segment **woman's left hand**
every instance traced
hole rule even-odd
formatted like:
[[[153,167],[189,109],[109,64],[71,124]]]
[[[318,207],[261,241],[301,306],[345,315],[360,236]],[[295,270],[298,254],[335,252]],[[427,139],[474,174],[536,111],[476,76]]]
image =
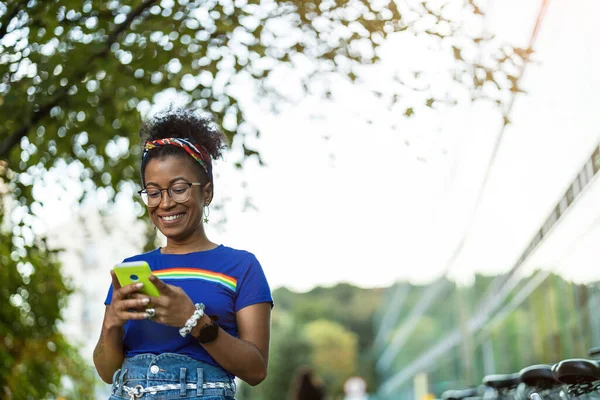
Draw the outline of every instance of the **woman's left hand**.
[[[160,293],[159,297],[149,296],[149,308],[154,308],[155,312],[154,317],[150,318],[154,321],[166,325],[180,328],[184,326],[188,319],[192,316],[195,311],[195,306],[193,302],[182,288],[164,283],[160,279],[152,274],[149,279],[156,287]]]

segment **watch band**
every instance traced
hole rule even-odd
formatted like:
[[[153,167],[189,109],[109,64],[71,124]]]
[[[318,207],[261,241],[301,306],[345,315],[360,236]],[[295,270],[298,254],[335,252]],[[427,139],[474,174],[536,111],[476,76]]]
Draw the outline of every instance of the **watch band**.
[[[198,337],[198,343],[203,344],[209,343],[213,341],[218,337],[219,327],[210,316],[210,322],[201,327]]]

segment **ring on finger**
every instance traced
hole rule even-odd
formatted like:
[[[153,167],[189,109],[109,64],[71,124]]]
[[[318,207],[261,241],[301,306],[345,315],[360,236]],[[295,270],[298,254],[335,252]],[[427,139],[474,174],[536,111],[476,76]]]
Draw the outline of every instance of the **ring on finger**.
[[[146,311],[146,312],[148,316],[147,318],[150,319],[154,317],[156,313],[154,308],[148,308]]]

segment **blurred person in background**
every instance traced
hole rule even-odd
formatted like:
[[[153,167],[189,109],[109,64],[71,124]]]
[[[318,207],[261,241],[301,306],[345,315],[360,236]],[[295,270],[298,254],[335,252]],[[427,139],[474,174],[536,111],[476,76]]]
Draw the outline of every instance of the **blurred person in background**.
[[[315,375],[313,371],[310,367],[301,367],[298,371],[295,377],[295,380],[292,386],[292,393],[290,397],[291,400],[321,400],[325,399],[325,391],[322,383]]]
[[[368,400],[369,398],[367,391],[367,386],[366,382],[363,378],[359,377],[351,377],[345,382],[344,387],[344,391],[345,395],[344,400]]]
[[[211,399],[233,399],[235,394],[234,376],[254,386],[266,379],[269,351],[271,308],[273,304],[270,288],[261,266],[253,253],[235,249],[210,241],[204,229],[214,192],[212,161],[220,156],[227,141],[211,118],[198,115],[190,109],[170,109],[146,122],[140,132],[144,146],[141,167],[143,189],[139,192],[147,207],[151,222],[166,236],[166,246],[128,258],[124,261],[146,261],[153,271],[150,280],[161,294],[157,298],[139,293],[140,284],[121,286],[112,270],[112,283],[105,302],[106,308],[100,336],[94,352],[94,363],[101,378],[112,385],[110,400],[150,397],[154,398]]]

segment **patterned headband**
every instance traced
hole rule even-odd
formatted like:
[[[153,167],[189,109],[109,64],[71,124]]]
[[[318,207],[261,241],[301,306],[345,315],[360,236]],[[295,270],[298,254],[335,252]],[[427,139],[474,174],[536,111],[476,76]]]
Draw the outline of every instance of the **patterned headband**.
[[[179,147],[183,149],[201,165],[212,183],[213,179],[211,158],[205,148],[201,146],[196,146],[190,139],[176,138],[165,138],[145,142],[142,160],[146,157],[149,151],[155,148],[167,145],[171,145]]]

